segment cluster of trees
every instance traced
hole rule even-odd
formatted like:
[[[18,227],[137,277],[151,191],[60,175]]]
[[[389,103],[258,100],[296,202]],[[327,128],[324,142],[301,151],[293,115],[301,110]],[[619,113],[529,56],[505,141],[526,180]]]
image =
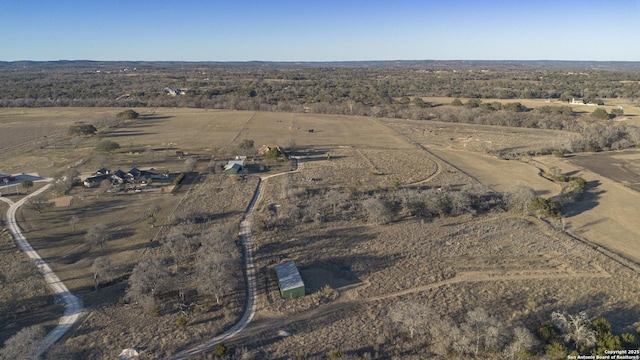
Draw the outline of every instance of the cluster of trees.
[[[127,300],[139,304],[147,311],[158,313],[168,309],[183,308],[192,302],[204,307],[213,299],[218,306],[224,305],[225,298],[234,293],[242,282],[238,277],[241,266],[241,254],[231,225],[216,226],[203,230],[193,222],[184,221],[172,228],[160,241],[163,251],[158,255],[137,264],[129,277],[129,286],[126,293]],[[189,293],[189,289],[196,289],[196,295]]]
[[[459,98],[455,98],[451,103],[452,106],[463,106],[469,108],[481,108],[487,110],[493,111],[504,110],[516,112],[523,112],[533,110],[523,105],[519,102],[511,102],[504,104],[500,102],[495,101],[491,102],[484,102],[480,99],[474,98],[470,99],[464,104]]]
[[[598,108],[592,112],[591,115],[594,119],[603,120],[613,119],[614,118],[618,116],[622,116],[624,114],[624,110],[620,108],[618,108],[612,109],[610,113],[607,113],[605,109],[601,108]]]
[[[315,189],[296,186],[291,176],[282,185],[281,195],[282,201],[278,207],[271,207],[255,215],[254,224],[259,228],[265,230],[274,230],[282,228],[289,228],[300,222],[320,222],[347,221],[357,218],[370,223],[383,224],[409,217],[427,219],[439,217],[456,216],[467,213],[475,214],[497,208],[506,210],[503,196],[492,191],[487,187],[479,184],[467,185],[456,189],[448,187],[428,188],[407,188],[393,187],[382,190],[362,190],[358,184],[342,189]]]
[[[574,314],[563,312],[552,312],[551,321],[543,323],[538,329],[537,333],[544,347],[545,352],[553,358],[560,359],[566,359],[568,355],[581,355],[590,354],[594,356],[599,355],[605,355],[608,350],[638,349],[638,339],[636,335],[640,335],[640,327],[635,334],[629,333],[623,333],[619,335],[613,335],[610,324],[603,316],[591,321],[585,311]]]
[[[610,150],[619,150],[640,145],[640,128],[625,123],[615,122],[595,122],[585,122],[581,128],[576,131],[582,136],[572,140],[569,146],[569,151],[574,152]]]
[[[18,314],[28,309],[32,306],[41,306],[47,303],[46,297],[48,293],[46,288],[43,288],[41,278],[34,264],[28,259],[16,259],[13,257],[7,257],[4,265],[0,270],[0,285],[2,288],[2,294],[10,295],[0,301],[0,319],[3,323],[7,324],[16,318]]]
[[[545,322],[533,331],[523,326],[509,328],[498,318],[482,308],[475,308],[466,313],[463,320],[458,322],[440,319],[432,312],[427,304],[416,302],[401,302],[392,306],[389,310],[390,325],[409,342],[427,342],[432,353],[438,356],[452,357],[471,356],[475,358],[489,358],[522,359],[537,358],[541,356],[552,359],[566,359],[568,355],[606,355],[605,351],[629,349],[638,349],[638,334],[626,333],[614,335],[611,330],[611,326],[605,318],[601,317],[591,321],[585,313],[571,314],[564,312],[552,312],[550,321]]]
[[[197,63],[101,63],[97,62],[45,63],[7,63],[0,67],[0,80],[10,91],[5,91],[0,99],[0,106],[175,106],[282,111],[297,111],[315,104],[338,105],[348,112],[360,112],[364,108],[393,104],[420,105],[407,103],[408,98],[442,96],[479,99],[493,98],[508,99],[549,98],[567,101],[573,98],[597,99],[623,97],[633,99],[640,97],[639,73],[629,64],[614,64],[609,68],[596,69],[589,64],[568,63],[560,64],[518,64],[506,62],[425,62],[392,63],[384,62],[360,63],[295,64],[277,63],[235,64]],[[186,95],[168,96],[163,89],[168,86],[187,89]]]
[[[484,308],[476,308],[467,312],[462,323],[458,323],[439,319],[431,312],[426,304],[412,302],[395,304],[389,311],[389,318],[400,335],[406,334],[410,342],[417,341],[428,341],[430,350],[434,355],[451,357],[472,356],[476,358],[483,358],[489,355],[499,355],[509,359],[533,357],[538,340],[532,332],[524,327],[507,328],[497,317],[490,315]]]
[[[356,219],[375,224],[385,224],[407,218],[417,218],[427,220],[442,217],[458,216],[464,214],[477,214],[490,211],[511,211],[540,218],[559,219],[562,215],[560,209],[562,205],[575,200],[586,190],[586,181],[582,178],[563,175],[560,169],[554,168],[547,175],[550,179],[559,182],[563,185],[562,195],[552,200],[536,196],[534,190],[526,184],[517,184],[504,193],[496,193],[483,184],[471,184],[458,187],[447,186],[427,188],[421,188],[393,186],[385,189],[369,190],[362,190],[360,183],[344,188],[320,189],[297,186],[291,174],[282,184],[279,205],[268,207],[264,210],[254,214],[254,225],[261,230],[274,230],[290,228],[301,222],[320,222],[349,221]]]

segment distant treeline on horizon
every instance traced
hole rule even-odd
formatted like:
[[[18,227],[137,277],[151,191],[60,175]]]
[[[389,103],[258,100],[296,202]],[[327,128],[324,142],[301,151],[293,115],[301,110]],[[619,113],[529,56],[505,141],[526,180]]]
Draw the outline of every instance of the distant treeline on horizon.
[[[166,66],[181,65],[186,66],[190,65],[203,66],[262,66],[285,67],[367,67],[390,68],[441,68],[445,69],[466,68],[486,68],[490,69],[503,68],[542,69],[540,68],[570,69],[621,70],[640,71],[640,61],[585,61],[563,60],[381,60],[359,61],[131,61],[67,60],[43,61],[22,60],[18,61],[0,61],[0,66],[16,66],[20,67],[29,66],[66,66],[70,65],[83,66],[112,66],[116,65],[137,66]]]

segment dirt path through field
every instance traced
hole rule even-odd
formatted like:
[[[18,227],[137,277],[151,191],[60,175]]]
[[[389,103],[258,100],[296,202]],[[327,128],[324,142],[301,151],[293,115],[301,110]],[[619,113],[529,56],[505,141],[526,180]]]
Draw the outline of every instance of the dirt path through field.
[[[413,293],[421,292],[447,285],[458,283],[470,283],[492,281],[513,281],[537,279],[558,279],[581,278],[610,277],[611,275],[598,266],[594,266],[594,271],[587,273],[574,273],[570,271],[556,270],[535,270],[513,271],[481,271],[461,272],[453,278],[421,286],[418,286],[400,291],[368,298],[364,301],[376,301],[403,296]]]

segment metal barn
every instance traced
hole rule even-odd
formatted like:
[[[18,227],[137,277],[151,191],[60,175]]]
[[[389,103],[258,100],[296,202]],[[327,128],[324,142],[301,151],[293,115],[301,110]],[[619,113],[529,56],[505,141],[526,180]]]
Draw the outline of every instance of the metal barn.
[[[290,261],[276,266],[275,268],[281,295],[284,298],[292,298],[303,297],[305,294],[305,286],[294,261]]]

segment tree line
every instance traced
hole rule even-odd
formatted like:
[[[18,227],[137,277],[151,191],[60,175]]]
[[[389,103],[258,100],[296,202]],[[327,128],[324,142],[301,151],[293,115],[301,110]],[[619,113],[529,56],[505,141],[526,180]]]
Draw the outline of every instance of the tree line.
[[[584,65],[569,67],[511,66],[504,64],[415,63],[396,66],[369,65],[356,63],[346,66],[326,64],[308,65],[262,63],[258,64],[148,63],[144,64],[72,62],[55,66],[32,64],[28,66],[0,66],[0,79],[5,89],[0,96],[0,107],[89,106],[134,106],[138,107],[175,106],[203,108],[229,108],[250,110],[295,111],[319,105],[346,107],[349,112],[361,113],[364,108],[394,104],[409,106],[404,98],[427,97],[451,97],[485,99],[555,99],[567,101],[573,98],[595,99],[625,98],[634,100],[640,98],[640,74],[624,67],[600,69]],[[185,95],[168,95],[166,88],[184,89]]]

